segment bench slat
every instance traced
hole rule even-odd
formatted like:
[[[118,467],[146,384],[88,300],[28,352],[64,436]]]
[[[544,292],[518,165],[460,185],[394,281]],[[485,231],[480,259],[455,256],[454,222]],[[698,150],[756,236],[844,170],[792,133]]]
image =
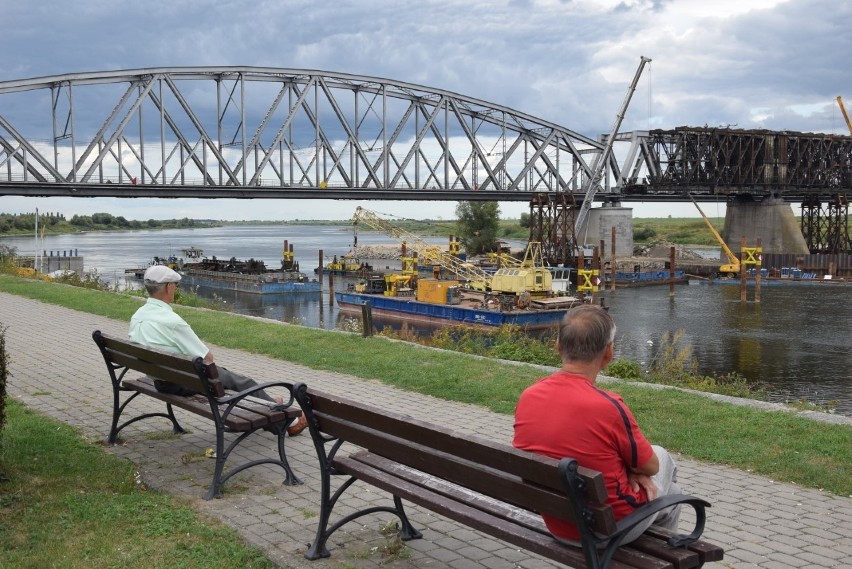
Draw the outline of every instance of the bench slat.
[[[552,537],[524,527],[470,506],[464,502],[455,502],[444,495],[392,475],[350,457],[335,458],[334,466],[341,472],[356,477],[360,480],[392,493],[392,494],[464,524],[474,529],[481,530],[499,539],[573,567],[585,567],[585,560],[581,549],[561,546]],[[610,569],[634,569],[636,568],[614,560],[610,565]]]
[[[310,390],[311,404],[317,414],[327,410],[327,415],[341,418],[356,423],[368,424],[376,430],[394,434],[401,438],[455,455],[465,457],[472,462],[514,474],[524,479],[564,493],[563,486],[556,473],[556,460],[522,450],[478,436],[457,432],[439,425],[426,424],[409,416],[395,413],[335,396]],[[608,497],[602,473],[581,467],[579,473],[586,481],[585,500],[594,503],[604,503]]]
[[[698,554],[701,563],[715,562],[723,560],[724,556],[724,551],[722,547],[713,544],[702,540],[699,540],[689,545],[688,549]],[[664,540],[666,540],[676,535],[676,532],[657,526],[652,526],[645,534]]]
[[[698,554],[685,548],[673,548],[667,545],[665,541],[644,534],[629,544],[631,548],[638,550],[671,562],[675,569],[685,569],[700,566],[700,559]]]
[[[472,462],[464,456],[457,456],[383,432],[321,413],[315,413],[321,422],[323,431],[332,434],[375,453],[410,466],[424,472],[435,475],[494,498],[537,511],[575,521],[570,501],[564,492],[558,493],[535,484],[527,483],[523,480],[510,474]],[[610,509],[590,504],[590,510],[595,512],[595,528],[603,533],[615,532],[615,520]]]
[[[421,487],[428,488],[433,492],[480,510],[498,518],[517,524],[528,530],[542,534],[553,540],[540,515],[523,508],[510,505],[448,482],[444,480],[392,461],[368,451],[360,451],[349,455],[348,458],[365,464],[371,467]],[[614,558],[628,565],[650,569],[673,569],[672,563],[627,547],[622,547]]]
[[[509,505],[508,501],[491,495],[496,492],[481,493],[470,490],[471,484],[461,486],[447,481],[445,477],[440,478],[367,451],[361,451],[350,455],[350,458],[363,462],[398,478],[429,488],[454,500],[459,501],[526,527],[550,535],[538,513],[532,513],[526,505]],[[535,492],[546,492],[546,495],[536,495],[541,500],[549,501],[555,511],[561,504],[563,509],[553,513],[573,522],[573,512],[566,497],[540,488],[536,488]],[[520,479],[506,479],[498,484],[506,486],[499,494],[508,494],[519,502],[530,494]],[[483,480],[483,484],[493,490],[495,486],[492,479]],[[600,525],[605,530],[605,524]],[[499,476],[495,471],[494,475]]]

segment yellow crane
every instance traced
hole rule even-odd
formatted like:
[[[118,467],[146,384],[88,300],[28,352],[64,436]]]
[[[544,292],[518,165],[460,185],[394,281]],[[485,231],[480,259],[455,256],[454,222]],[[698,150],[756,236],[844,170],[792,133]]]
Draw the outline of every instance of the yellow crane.
[[[706,224],[721,246],[725,254],[728,258],[730,264],[725,264],[721,265],[719,270],[720,274],[725,275],[732,278],[738,275],[740,271],[740,262],[737,256],[732,252],[716,229],[709,220],[693,197],[689,194],[687,194],[700,213]]]
[[[849,116],[847,112],[841,96],[837,96],[836,99],[839,107],[844,118],[848,128],[852,135],[852,121]]]
[[[382,218],[376,213],[359,206],[352,217],[353,223],[364,223],[373,229],[405,242],[407,247],[415,251],[428,262],[439,264],[454,274],[470,289],[501,294],[519,295],[523,292],[527,292],[534,296],[548,295],[552,290],[552,274],[544,265],[540,243],[534,242],[529,244],[523,260],[516,266],[498,269],[493,275],[444,251],[439,246],[428,243],[420,237],[405,230]]]

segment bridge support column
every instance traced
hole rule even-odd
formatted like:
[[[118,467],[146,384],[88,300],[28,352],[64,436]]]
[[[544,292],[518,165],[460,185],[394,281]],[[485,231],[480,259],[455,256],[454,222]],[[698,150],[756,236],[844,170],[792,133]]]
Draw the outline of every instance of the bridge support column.
[[[743,235],[750,246],[754,246],[758,239],[762,239],[762,251],[768,253],[808,254],[809,250],[791,206],[778,198],[766,198],[761,201],[735,198],[727,204],[726,214],[723,234],[726,242],[733,252],[737,254]]]
[[[587,219],[586,243],[596,245],[603,241],[605,245],[605,251],[600,252],[602,257],[606,257],[608,253],[612,251],[612,227],[616,232],[616,249],[615,253],[617,258],[631,257],[633,253],[633,243],[632,208],[621,207],[620,205],[603,205],[605,206],[590,209]]]

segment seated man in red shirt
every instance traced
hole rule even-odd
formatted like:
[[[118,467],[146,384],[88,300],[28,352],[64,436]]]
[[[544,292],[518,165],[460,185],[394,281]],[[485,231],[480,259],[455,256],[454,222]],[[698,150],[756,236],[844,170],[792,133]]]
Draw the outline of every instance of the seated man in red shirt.
[[[663,495],[681,493],[676,481],[677,468],[668,452],[660,447],[650,445],[640,430],[632,414],[620,396],[596,387],[596,376],[612,361],[616,328],[611,316],[599,306],[587,305],[569,310],[560,325],[558,348],[563,363],[560,370],[539,380],[523,392],[516,407],[513,446],[558,459],[569,457],[576,459],[580,465],[603,473],[608,493],[608,500],[618,520],[627,516],[637,507]],[[679,508],[675,507],[661,512],[630,532],[624,543],[635,540],[653,523],[677,531]],[[575,525],[564,520],[545,515],[544,520],[549,530],[557,539],[579,546],[579,533]]]

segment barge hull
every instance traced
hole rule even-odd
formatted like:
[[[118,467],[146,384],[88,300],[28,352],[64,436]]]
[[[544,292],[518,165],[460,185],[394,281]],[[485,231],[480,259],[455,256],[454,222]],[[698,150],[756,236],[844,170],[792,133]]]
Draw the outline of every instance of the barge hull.
[[[320,284],[315,281],[302,282],[296,281],[266,282],[248,280],[208,277],[203,277],[189,273],[183,273],[183,281],[190,286],[198,286],[215,289],[236,291],[245,293],[262,294],[303,293],[317,293],[321,291]]]
[[[371,305],[371,310],[376,314],[407,321],[416,321],[434,323],[448,323],[486,328],[504,325],[515,325],[527,330],[547,329],[557,326],[569,308],[545,310],[522,310],[506,312],[472,308],[455,305],[424,303],[411,298],[390,297],[346,292],[335,292],[335,298],[341,311],[361,313],[362,307],[368,300]]]

